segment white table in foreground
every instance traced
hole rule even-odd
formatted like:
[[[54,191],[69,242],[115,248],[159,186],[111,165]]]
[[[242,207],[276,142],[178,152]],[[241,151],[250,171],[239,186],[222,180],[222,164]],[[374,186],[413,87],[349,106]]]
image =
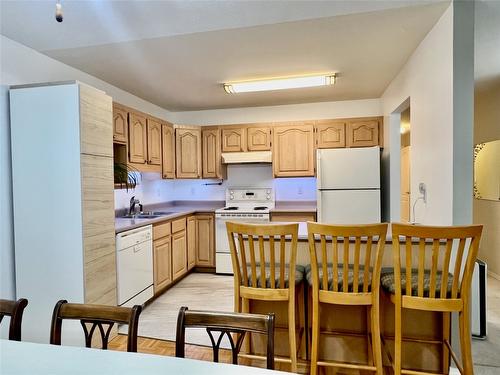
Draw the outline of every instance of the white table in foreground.
[[[0,375],[23,374],[52,374],[56,375],[81,374],[89,375],[100,374],[116,374],[122,375],[127,374],[142,375],[157,374],[194,375],[198,374],[207,375],[221,374],[226,375],[277,375],[286,373],[258,368],[228,364],[194,360],[140,353],[134,353],[66,346],[58,346],[46,344],[0,340]]]

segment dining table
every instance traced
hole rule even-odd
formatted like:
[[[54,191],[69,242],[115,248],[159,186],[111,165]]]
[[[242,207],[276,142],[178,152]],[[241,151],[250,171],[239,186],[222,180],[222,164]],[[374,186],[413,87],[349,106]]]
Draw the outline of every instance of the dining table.
[[[26,342],[2,340],[0,342],[0,374],[4,375],[27,374],[33,375],[40,374],[69,375],[88,374],[116,374],[122,375],[126,374],[143,375],[155,374],[174,375],[194,375],[198,374],[209,375],[221,374],[226,375],[271,375],[286,374],[283,372],[254,367],[221,363],[217,363],[184,358],[180,358],[142,353],[135,353],[70,346],[63,346]]]

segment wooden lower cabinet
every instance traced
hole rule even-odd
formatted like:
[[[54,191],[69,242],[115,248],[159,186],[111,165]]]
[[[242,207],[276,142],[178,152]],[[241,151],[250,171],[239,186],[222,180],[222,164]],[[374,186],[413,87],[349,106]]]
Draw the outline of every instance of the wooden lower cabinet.
[[[316,221],[316,213],[312,212],[279,212],[271,214],[271,222],[299,222]]]
[[[196,220],[195,216],[192,216],[187,219],[187,269],[190,270],[195,267],[196,263],[196,256],[197,234],[197,229]]]
[[[196,216],[196,232],[197,236],[196,259],[196,265],[204,267],[215,267],[215,256],[214,233],[214,215],[201,214]]]
[[[172,235],[172,277],[174,281],[184,275],[187,271],[187,259],[186,255],[187,251],[186,234],[186,229]]]
[[[172,239],[170,235],[154,241],[153,246],[154,277],[154,290],[155,294],[165,287],[169,285],[172,281],[172,270],[171,266],[172,250]]]

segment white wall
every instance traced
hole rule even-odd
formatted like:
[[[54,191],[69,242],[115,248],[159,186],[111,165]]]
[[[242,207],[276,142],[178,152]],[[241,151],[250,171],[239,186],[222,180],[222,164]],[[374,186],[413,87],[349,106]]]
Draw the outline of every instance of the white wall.
[[[310,103],[303,104],[239,108],[208,110],[197,111],[175,112],[171,113],[174,122],[178,124],[215,125],[260,122],[283,121],[308,120],[359,117],[378,116],[382,115],[381,99],[367,99],[365,100],[357,100],[330,102]]]
[[[472,94],[473,72],[470,58],[473,54],[473,46],[470,41],[472,30],[470,22],[458,22],[453,19],[459,15],[463,16],[473,8],[464,3],[453,2],[414,52],[404,67],[388,87],[382,97],[385,120],[385,130],[384,169],[385,181],[390,187],[390,219],[396,221],[400,219],[399,210],[400,191],[399,172],[399,135],[400,116],[395,112],[409,97],[411,112],[411,177],[412,205],[418,195],[418,184],[423,181],[427,187],[427,203],[417,202],[415,221],[427,224],[448,225],[472,221],[471,203],[472,199]],[[454,74],[454,70],[471,75],[464,77]],[[468,42],[463,45],[454,40],[454,36]],[[459,59],[464,66],[456,67]],[[464,91],[463,96],[456,92],[460,89]],[[454,147],[454,142],[458,143],[461,147]]]

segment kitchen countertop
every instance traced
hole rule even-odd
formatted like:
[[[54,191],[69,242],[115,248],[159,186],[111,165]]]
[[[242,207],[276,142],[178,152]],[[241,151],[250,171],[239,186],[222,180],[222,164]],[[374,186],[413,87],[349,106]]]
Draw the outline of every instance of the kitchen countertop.
[[[115,233],[119,233],[125,231],[148,225],[157,223],[196,213],[214,213],[216,210],[225,206],[225,201],[175,201],[148,205],[144,205],[143,210],[148,211],[172,212],[170,214],[151,219],[132,219],[119,217],[124,214],[126,210],[122,209],[117,211],[115,222]],[[278,201],[275,208],[270,212],[316,212],[316,201]],[[307,227],[298,231],[305,233],[300,236],[302,238],[307,238]]]
[[[271,210],[271,213],[276,212],[316,212],[317,208],[316,201],[277,201],[275,204],[275,208]]]

